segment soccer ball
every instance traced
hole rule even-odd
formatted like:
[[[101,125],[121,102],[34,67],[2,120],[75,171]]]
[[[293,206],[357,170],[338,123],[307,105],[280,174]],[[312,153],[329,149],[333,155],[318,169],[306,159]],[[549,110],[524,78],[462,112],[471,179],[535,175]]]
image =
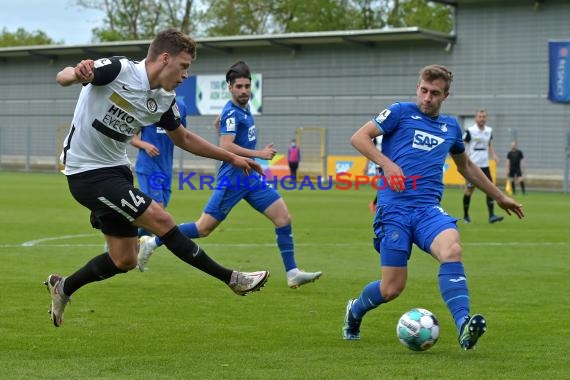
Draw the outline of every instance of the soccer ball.
[[[419,308],[415,308],[408,311],[401,316],[397,324],[397,335],[401,343],[411,350],[418,351],[425,351],[432,347],[438,340],[440,330],[438,321],[433,313],[425,309]]]

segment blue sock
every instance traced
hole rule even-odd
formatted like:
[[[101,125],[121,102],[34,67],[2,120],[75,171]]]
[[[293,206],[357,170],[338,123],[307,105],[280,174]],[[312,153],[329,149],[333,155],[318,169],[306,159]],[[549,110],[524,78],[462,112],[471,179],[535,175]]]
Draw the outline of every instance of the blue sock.
[[[275,229],[276,235],[277,244],[279,248],[286,271],[288,271],[297,267],[294,257],[294,246],[292,234],[292,228],[290,224],[289,225],[281,227]]]
[[[381,281],[377,280],[370,283],[365,286],[360,296],[356,300],[353,304],[351,310],[354,318],[358,319],[362,319],[365,314],[369,311],[376,308],[381,304],[386,302],[383,297],[380,290],[380,285]]]
[[[439,279],[439,286],[442,297],[445,303],[452,315],[458,330],[459,331],[466,317],[470,312],[470,303],[469,292],[463,264],[460,262],[449,262],[440,264]]]
[[[138,229],[137,237],[146,236],[152,236],[153,234],[146,230],[140,227]]]
[[[183,235],[184,235],[192,239],[197,238],[199,238],[199,235],[195,221],[191,223],[185,223],[181,224],[178,226]],[[164,244],[163,243],[158,236],[157,237],[156,235],[155,240],[157,247],[158,247]]]

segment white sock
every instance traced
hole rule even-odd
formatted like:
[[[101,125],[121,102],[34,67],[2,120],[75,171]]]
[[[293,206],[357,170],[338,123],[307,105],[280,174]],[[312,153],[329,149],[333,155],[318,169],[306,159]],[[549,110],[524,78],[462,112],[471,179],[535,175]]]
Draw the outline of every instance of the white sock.
[[[287,278],[290,279],[294,277],[299,273],[299,269],[298,268],[294,268],[288,271],[287,272]]]

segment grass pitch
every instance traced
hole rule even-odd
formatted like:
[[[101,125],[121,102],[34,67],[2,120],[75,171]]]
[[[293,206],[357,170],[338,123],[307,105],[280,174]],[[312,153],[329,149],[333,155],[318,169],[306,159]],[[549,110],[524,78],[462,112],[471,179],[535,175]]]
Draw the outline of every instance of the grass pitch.
[[[301,268],[325,272],[319,281],[296,290],[288,289],[270,221],[241,203],[211,236],[199,241],[207,253],[224,265],[245,270],[270,269],[272,278],[261,292],[245,297],[236,297],[224,284],[184,264],[162,247],[150,260],[148,273],[133,271],[80,289],[66,310],[64,326],[54,328],[46,311],[50,299],[42,283],[52,271],[67,275],[104,250],[102,237],[88,225],[88,211],[72,199],[62,174],[0,173],[0,271],[2,279],[0,329],[0,376],[4,379],[64,378],[83,379],[212,379],[235,378],[266,379],[426,379],[470,378],[509,379],[567,378],[570,371],[566,348],[570,331],[566,318],[570,313],[568,257],[570,253],[569,221],[570,205],[568,194],[532,193],[520,198],[528,217],[522,221],[507,216],[500,224],[488,225],[483,193],[477,191],[472,201],[472,225],[460,224],[473,311],[485,314],[489,329],[474,351],[460,351],[454,324],[440,297],[437,283],[438,263],[415,248],[410,263],[407,289],[398,299],[369,313],[362,325],[362,340],[351,342],[341,340],[341,327],[346,299],[357,296],[365,284],[379,277],[379,259],[372,247],[371,215],[367,205],[373,196],[372,188],[355,191],[282,191],[293,217],[297,262]],[[395,327],[400,314],[415,306],[433,311],[441,322],[441,338],[430,351],[417,353],[404,348],[396,338]],[[197,219],[209,195],[209,191],[174,191],[170,211],[179,222]],[[447,189],[443,205],[451,215],[461,216],[461,190]]]

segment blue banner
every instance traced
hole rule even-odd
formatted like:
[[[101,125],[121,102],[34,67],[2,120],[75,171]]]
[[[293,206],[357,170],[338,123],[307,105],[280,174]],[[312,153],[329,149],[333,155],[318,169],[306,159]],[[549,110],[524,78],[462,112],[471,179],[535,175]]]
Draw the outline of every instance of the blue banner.
[[[195,99],[196,95],[196,76],[190,76],[179,85],[176,89],[177,98],[182,100],[186,107],[186,111],[188,116],[200,115],[197,106]]]
[[[570,102],[570,41],[549,41],[549,90],[548,99],[554,102]]]

